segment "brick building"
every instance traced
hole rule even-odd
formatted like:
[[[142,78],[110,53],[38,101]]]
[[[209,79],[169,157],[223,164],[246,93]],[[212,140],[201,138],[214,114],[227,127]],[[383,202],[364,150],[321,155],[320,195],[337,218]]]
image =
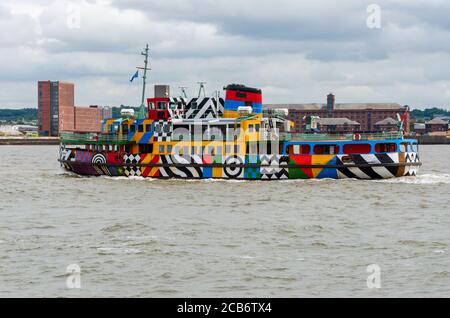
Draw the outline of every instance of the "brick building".
[[[39,135],[50,136],[58,136],[60,130],[64,128],[64,124],[67,124],[69,129],[73,128],[71,122],[71,110],[74,106],[74,84],[60,81],[52,82],[54,81],[38,81],[38,125]],[[68,117],[69,119],[63,123],[61,121],[62,117]]]
[[[449,129],[449,120],[446,120],[442,118],[437,117],[425,122],[425,131],[429,133],[432,132],[447,132]]]
[[[39,135],[44,136],[59,136],[60,131],[77,132],[100,132],[102,125],[101,123],[103,119],[112,117],[112,110],[108,107],[91,106],[89,107],[80,107],[74,106],[74,84],[60,81],[38,81],[38,125]]]
[[[305,132],[305,122],[303,118],[306,116],[318,116],[321,118],[345,118],[360,124],[358,125],[351,125],[353,131],[366,132],[373,132],[380,131],[384,128],[380,127],[379,122],[389,118],[397,118],[397,114],[401,115],[406,113],[406,121],[404,126],[405,132],[409,132],[409,125],[410,117],[408,107],[395,103],[335,103],[335,97],[332,93],[327,96],[327,103],[293,104],[265,104],[263,108],[287,108],[289,111],[288,119],[295,122],[295,132]]]

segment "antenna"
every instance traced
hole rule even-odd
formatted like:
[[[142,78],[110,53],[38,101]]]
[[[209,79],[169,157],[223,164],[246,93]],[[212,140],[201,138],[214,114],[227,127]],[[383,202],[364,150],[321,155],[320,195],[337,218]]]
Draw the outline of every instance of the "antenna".
[[[179,86],[179,89],[181,89],[181,97],[185,97],[183,98],[187,99],[187,94],[186,89],[189,87],[183,86]]]
[[[201,82],[196,82],[200,85],[199,89],[198,98],[200,98],[202,90],[203,90],[203,94],[205,98],[206,97],[205,84],[208,82],[199,81]]]

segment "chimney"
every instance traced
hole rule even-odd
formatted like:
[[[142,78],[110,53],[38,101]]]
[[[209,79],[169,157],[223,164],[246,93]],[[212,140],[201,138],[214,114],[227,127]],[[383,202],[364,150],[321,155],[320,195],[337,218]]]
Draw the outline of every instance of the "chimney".
[[[327,111],[330,112],[334,111],[335,101],[335,95],[334,95],[331,93],[327,95]]]

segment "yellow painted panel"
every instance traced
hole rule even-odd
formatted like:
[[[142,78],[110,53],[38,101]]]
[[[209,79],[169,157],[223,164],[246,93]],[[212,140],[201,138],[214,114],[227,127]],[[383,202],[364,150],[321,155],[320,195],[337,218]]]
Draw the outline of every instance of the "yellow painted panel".
[[[336,156],[334,155],[313,155],[312,157],[311,164],[314,165],[324,165],[334,158]],[[311,169],[314,177],[315,179],[323,169],[324,168],[315,168]]]

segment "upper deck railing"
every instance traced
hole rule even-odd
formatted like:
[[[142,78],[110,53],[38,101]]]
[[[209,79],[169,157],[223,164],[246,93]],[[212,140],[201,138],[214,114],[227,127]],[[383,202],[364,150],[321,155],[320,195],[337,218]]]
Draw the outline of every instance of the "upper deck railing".
[[[60,135],[60,139],[61,143],[66,144],[104,144],[119,145],[123,145],[133,143],[128,140],[126,135],[116,134],[87,133],[80,133],[62,132]]]
[[[295,142],[308,141],[339,141],[362,140],[374,140],[395,139],[399,139],[403,138],[403,134],[400,132],[382,132],[378,133],[361,133],[339,134],[331,134],[319,133],[315,134],[293,133],[280,133],[280,137],[279,137],[281,141],[291,141]]]

